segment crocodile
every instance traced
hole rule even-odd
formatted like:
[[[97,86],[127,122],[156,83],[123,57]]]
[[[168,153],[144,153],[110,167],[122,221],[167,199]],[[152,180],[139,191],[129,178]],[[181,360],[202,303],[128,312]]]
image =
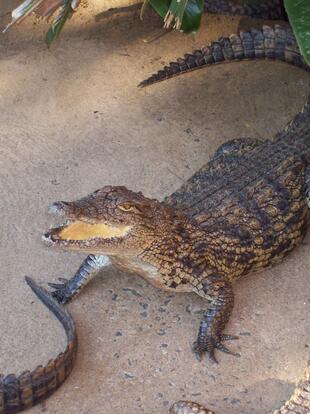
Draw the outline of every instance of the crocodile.
[[[238,356],[222,343],[238,337],[223,333],[234,304],[232,285],[238,278],[279,262],[303,240],[310,222],[310,97],[302,111],[295,116],[291,123],[271,140],[262,141],[246,138],[232,140],[219,147],[212,159],[195,174],[178,190],[161,201],[145,197],[141,192],[133,192],[122,186],[105,186],[76,201],[57,201],[50,206],[51,213],[64,217],[64,223],[53,227],[43,235],[43,239],[49,246],[62,249],[87,252],[88,256],[71,279],[49,284],[54,290],[52,294],[57,301],[64,304],[73,299],[98,272],[112,264],[125,271],[139,274],[161,289],[174,292],[194,292],[206,299],[207,305],[193,349],[199,360],[205,353],[215,362],[215,349]],[[264,25],[262,30],[253,30],[221,39],[173,63],[141,84],[145,86],[206,65],[227,61],[250,59],[276,59],[309,70],[300,53],[291,28],[277,25],[273,29]],[[305,376],[288,402],[273,414],[296,413],[309,413],[310,369],[308,364]],[[182,401],[172,405],[171,414],[213,413],[209,410],[194,402]]]
[[[77,336],[74,322],[68,311],[51,296],[49,292],[39,286],[30,278],[26,276],[26,282],[41,301],[52,312],[62,325],[66,333],[67,339],[67,344],[66,349],[55,358],[50,360],[45,366],[39,365],[32,371],[25,371],[18,376],[14,374],[5,375],[0,375],[0,414],[14,414],[29,408],[41,402],[53,394],[63,383],[70,374],[72,370],[76,357],[77,347]]]

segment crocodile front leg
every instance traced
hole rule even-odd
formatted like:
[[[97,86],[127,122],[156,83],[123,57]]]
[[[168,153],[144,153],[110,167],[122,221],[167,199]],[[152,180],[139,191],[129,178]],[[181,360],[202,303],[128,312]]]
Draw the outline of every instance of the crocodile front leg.
[[[63,278],[58,278],[62,283],[48,283],[49,286],[56,290],[52,291],[52,296],[60,303],[65,304],[72,300],[81,290],[84,286],[90,282],[98,272],[101,269],[109,265],[110,265],[110,260],[107,256],[103,255],[95,255],[91,254],[88,255],[72,278],[68,280]]]
[[[236,339],[239,337],[223,334],[222,332],[225,326],[228,321],[233,308],[234,301],[234,297],[231,283],[218,274],[213,274],[202,281],[202,289],[197,289],[197,293],[208,300],[209,304],[208,308],[202,318],[197,339],[193,346],[193,350],[200,361],[203,354],[207,353],[210,359],[217,363],[214,354],[215,349],[219,349],[221,351],[232,355],[239,356],[241,355],[232,352],[221,343],[226,340]]]

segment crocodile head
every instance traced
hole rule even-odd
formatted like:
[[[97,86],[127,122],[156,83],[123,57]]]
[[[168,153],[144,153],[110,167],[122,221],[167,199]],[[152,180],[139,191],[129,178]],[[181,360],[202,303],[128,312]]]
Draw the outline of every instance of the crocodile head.
[[[158,201],[144,197],[141,193],[136,193],[124,187],[116,187],[106,186],[76,201],[65,202],[61,201],[53,203],[50,207],[50,212],[65,217],[65,223],[60,226],[54,227],[44,234],[43,239],[50,245],[69,250],[85,251],[99,254],[114,255],[138,255],[144,251],[158,239],[162,238],[163,234],[169,234],[175,223],[178,213]]]

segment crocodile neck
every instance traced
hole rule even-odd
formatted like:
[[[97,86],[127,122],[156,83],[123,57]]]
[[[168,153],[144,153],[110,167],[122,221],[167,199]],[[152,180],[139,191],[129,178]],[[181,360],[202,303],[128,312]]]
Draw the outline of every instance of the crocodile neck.
[[[233,280],[248,272],[253,266],[255,254],[251,245],[240,229],[238,234],[226,234],[220,231],[210,231],[203,229],[194,221],[184,217],[184,222],[180,221],[174,229],[163,235],[154,242],[137,257],[111,257],[112,262],[124,270],[140,274],[155,286],[165,290],[190,291],[199,285],[203,279],[215,273],[220,274],[229,280]]]
[[[179,213],[179,219],[174,228],[169,228],[169,231],[164,232],[141,253],[137,256],[111,256],[110,259],[116,266],[124,270],[136,273],[148,280],[153,285],[164,290],[168,290],[187,292],[192,290],[193,284],[197,284],[205,277],[209,274],[215,272],[217,264],[213,255],[213,250],[211,244],[212,240],[207,238],[205,231],[199,229],[197,225],[191,222],[185,217],[182,217]]]

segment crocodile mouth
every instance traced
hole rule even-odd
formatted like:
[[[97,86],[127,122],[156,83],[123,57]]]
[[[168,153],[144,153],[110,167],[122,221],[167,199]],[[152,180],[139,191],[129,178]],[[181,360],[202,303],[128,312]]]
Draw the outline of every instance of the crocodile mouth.
[[[131,229],[131,226],[121,225],[112,225],[105,223],[93,223],[80,220],[72,221],[68,220],[66,223],[60,226],[51,228],[50,230],[43,235],[43,240],[50,245],[73,247],[86,247],[95,244],[99,241],[115,241],[128,235]]]

